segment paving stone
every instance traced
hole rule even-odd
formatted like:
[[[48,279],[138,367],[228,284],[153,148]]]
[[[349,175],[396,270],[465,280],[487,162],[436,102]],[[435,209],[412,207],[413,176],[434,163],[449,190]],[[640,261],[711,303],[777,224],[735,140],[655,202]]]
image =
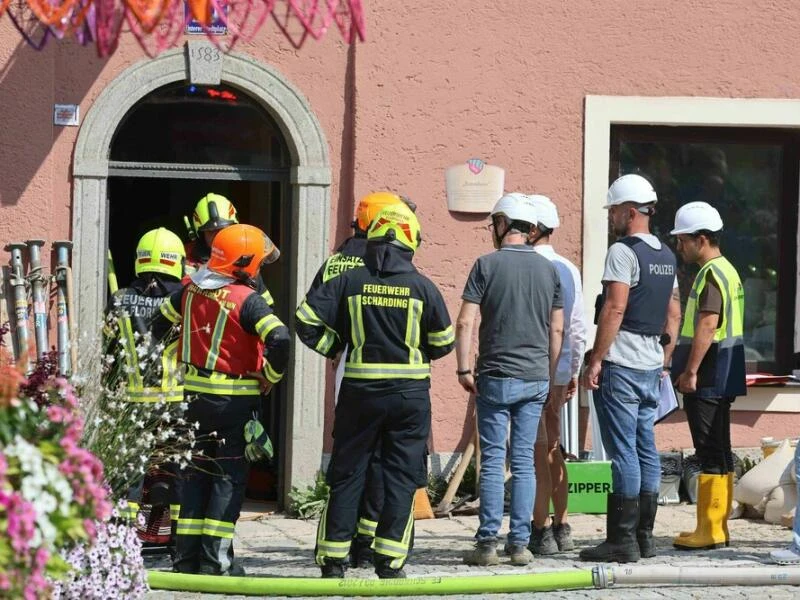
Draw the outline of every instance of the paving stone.
[[[489,575],[506,575],[590,569],[595,565],[578,560],[578,549],[603,541],[605,532],[605,515],[570,515],[570,521],[576,543],[576,551],[545,557],[538,557],[527,567],[515,567],[506,562],[491,568],[470,567],[463,564],[462,554],[473,546],[478,517],[456,517],[416,522],[415,549],[406,570],[409,577],[463,577]],[[741,519],[729,522],[732,546],[700,553],[675,550],[670,543],[679,530],[693,529],[695,520],[695,507],[691,505],[659,507],[654,532],[658,546],[658,556],[637,562],[635,567],[658,566],[689,567],[737,567],[743,569],[770,565],[768,557],[770,551],[785,546],[790,541],[791,532],[781,526]],[[313,558],[317,522],[288,519],[282,515],[268,515],[261,519],[237,523],[235,546],[238,558],[251,576],[320,577]],[[643,585],[639,586],[617,586],[607,589],[585,589],[536,593],[536,599],[569,600],[692,600],[710,597],[741,600],[767,599],[784,600],[800,597],[800,587],[784,586],[713,586],[713,591],[707,586],[673,585]],[[223,597],[218,595],[161,591],[151,591],[147,600],[214,600]],[[460,599],[518,599],[523,594],[499,594],[461,595]],[[169,561],[163,557],[147,557],[148,568],[169,569]],[[347,571],[347,578],[376,579],[374,573],[368,569]],[[507,517],[501,533],[507,532]],[[239,595],[225,598],[245,599]]]

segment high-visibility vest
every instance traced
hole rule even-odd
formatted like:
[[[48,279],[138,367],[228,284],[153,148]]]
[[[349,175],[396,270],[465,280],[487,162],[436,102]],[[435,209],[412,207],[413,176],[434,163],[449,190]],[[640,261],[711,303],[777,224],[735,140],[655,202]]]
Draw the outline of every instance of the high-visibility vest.
[[[707,283],[709,273],[715,280],[720,290],[723,304],[718,326],[711,346],[702,361],[698,373],[697,395],[701,397],[728,397],[746,394],[743,330],[744,312],[744,293],[742,283],[734,266],[725,257],[721,256],[708,261],[698,272],[688,299],[680,336],[673,358],[673,371],[676,375],[681,373],[685,368],[691,348],[699,315],[697,310],[699,298]]]
[[[127,375],[127,383],[126,388],[127,400],[135,402],[183,401],[182,373],[180,372],[177,357],[178,342],[176,341],[166,347],[160,357],[160,376],[158,380],[144,372],[140,362],[133,326],[130,317],[126,315],[117,317],[117,324],[119,328],[120,343],[124,351]]]
[[[182,328],[178,351],[181,361],[198,368],[236,376],[244,376],[251,372],[260,372],[264,364],[263,354],[264,344],[260,337],[246,332],[241,325],[241,308],[247,297],[256,292],[245,285],[234,284],[211,290],[204,290],[191,283],[186,287],[181,300]]]

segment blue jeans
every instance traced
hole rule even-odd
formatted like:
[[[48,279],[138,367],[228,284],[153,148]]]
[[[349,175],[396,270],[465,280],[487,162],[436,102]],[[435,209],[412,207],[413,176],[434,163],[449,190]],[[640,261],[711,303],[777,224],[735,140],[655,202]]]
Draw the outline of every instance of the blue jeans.
[[[649,370],[638,370],[603,361],[599,382],[599,389],[594,391],[594,402],[601,431],[602,442],[611,460],[613,492],[628,497],[637,496],[641,493],[659,493],[661,477],[660,460],[654,437],[654,421],[659,398],[661,369]]]
[[[549,381],[526,381],[514,378],[506,378],[480,375],[478,379],[477,409],[481,456],[479,527],[476,536],[477,541],[496,540],[503,516],[504,502],[504,482],[508,426],[510,420],[510,463],[512,475],[510,529],[507,543],[528,545],[531,531],[530,524],[535,494],[533,450],[543,406],[548,394]]]

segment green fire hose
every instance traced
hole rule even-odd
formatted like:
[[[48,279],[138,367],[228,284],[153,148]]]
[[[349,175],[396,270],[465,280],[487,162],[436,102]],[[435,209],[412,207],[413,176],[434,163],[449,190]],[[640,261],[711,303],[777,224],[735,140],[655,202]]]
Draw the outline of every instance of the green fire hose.
[[[148,571],[148,582],[151,589],[226,594],[267,596],[389,596],[444,595],[491,593],[512,593],[576,589],[594,587],[592,570],[574,570],[562,572],[510,575],[494,575],[459,577],[434,577],[399,579],[349,579],[242,577],[224,577],[155,571]]]

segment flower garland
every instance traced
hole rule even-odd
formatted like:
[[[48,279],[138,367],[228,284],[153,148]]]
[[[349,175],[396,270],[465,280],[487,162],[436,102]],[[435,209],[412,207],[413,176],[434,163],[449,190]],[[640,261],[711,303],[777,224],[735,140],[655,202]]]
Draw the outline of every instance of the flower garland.
[[[41,50],[49,39],[62,39],[70,35],[82,45],[94,44],[100,57],[109,56],[116,48],[123,25],[127,25],[147,54],[152,57],[168,48],[176,46],[185,32],[204,33],[210,41],[224,51],[229,51],[239,40],[250,41],[270,16],[280,32],[298,49],[309,36],[318,41],[333,24],[348,44],[364,38],[364,11],[360,0],[0,0],[0,17],[6,11],[13,24],[31,47]]]

